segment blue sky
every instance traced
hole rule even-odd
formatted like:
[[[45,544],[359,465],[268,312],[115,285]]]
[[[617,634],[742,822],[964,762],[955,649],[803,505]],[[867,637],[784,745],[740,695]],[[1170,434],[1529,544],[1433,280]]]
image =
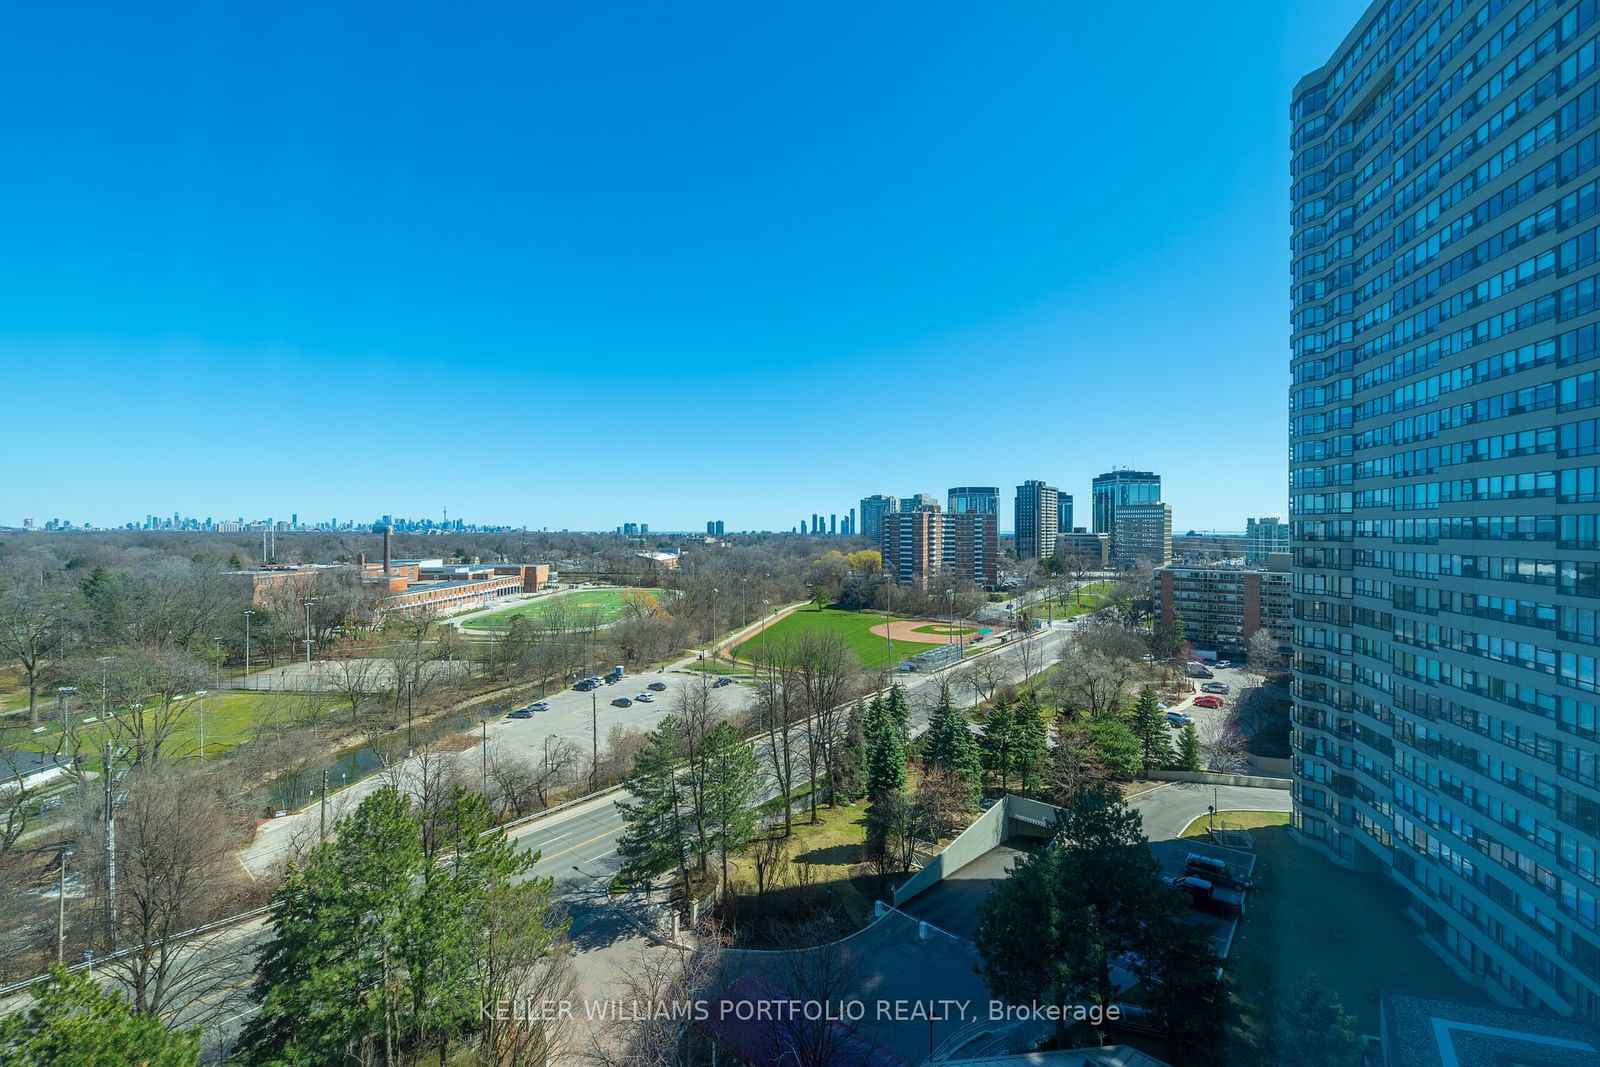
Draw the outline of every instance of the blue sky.
[[[22,5],[10,11],[0,53],[7,165],[0,172],[0,364],[11,387],[0,524],[53,517],[110,524],[154,513],[310,519],[437,514],[550,528],[683,527],[786,528],[813,511],[844,511],[862,495],[1047,479],[1084,500],[1091,476],[1118,464],[1160,471],[1177,529],[1242,529],[1244,515],[1286,510],[1288,92],[1296,79],[1325,60],[1366,5],[1353,2],[1095,5],[1036,2],[981,5],[304,5]]]

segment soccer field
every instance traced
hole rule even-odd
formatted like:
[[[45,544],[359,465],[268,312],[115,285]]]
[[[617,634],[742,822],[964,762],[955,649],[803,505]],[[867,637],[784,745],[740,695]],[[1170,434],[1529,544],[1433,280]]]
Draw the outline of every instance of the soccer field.
[[[659,599],[661,590],[622,588],[607,588],[580,591],[535,599],[500,611],[470,619],[460,624],[467,629],[501,630],[508,627],[512,619],[519,616],[527,617],[530,622],[535,622],[560,606],[569,621],[586,620],[590,611],[597,611],[599,624],[604,625],[619,621],[625,614],[624,596],[631,593],[640,593]]]
[[[755,661],[762,660],[763,642],[775,643],[809,631],[835,632],[868,670],[898,665],[901,660],[946,643],[946,638],[929,633],[927,641],[892,640],[871,632],[874,626],[893,621],[898,617],[872,613],[848,611],[831,608],[821,609],[803,608],[766,627],[764,633],[739,644],[735,654],[739,658]]]

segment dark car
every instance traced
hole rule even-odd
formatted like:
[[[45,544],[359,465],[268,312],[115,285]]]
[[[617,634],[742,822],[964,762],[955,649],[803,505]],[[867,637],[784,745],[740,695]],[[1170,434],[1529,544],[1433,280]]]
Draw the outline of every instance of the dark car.
[[[633,701],[629,698],[623,697],[612,699],[611,704],[616,707],[626,708],[632,706]]]
[[[662,682],[652,682],[646,687],[650,690],[657,692],[661,692],[667,690],[667,685]]]
[[[513,719],[531,719],[533,716],[533,712],[530,708],[525,707],[514,710],[508,714],[508,718]]]
[[[726,677],[720,677],[713,684],[713,688],[719,688],[733,684],[733,680]]]

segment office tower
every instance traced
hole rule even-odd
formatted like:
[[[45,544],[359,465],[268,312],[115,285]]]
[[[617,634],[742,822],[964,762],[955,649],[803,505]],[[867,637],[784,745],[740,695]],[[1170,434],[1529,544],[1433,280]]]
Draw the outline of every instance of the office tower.
[[[944,517],[936,501],[928,506],[884,515],[880,543],[884,573],[901,585],[925,585],[929,577],[937,571],[943,562]]]
[[[1055,545],[1055,556],[1069,563],[1096,570],[1103,568],[1110,560],[1108,535],[1091,533],[1080,529],[1069,532],[1058,532]]]
[[[991,514],[999,516],[999,487],[958,487],[949,490],[947,496],[947,512],[952,515],[968,513]]]
[[[982,587],[992,587],[998,582],[998,516],[995,512],[968,511],[944,516],[943,537],[940,555],[945,573],[969,580]]]
[[[1017,487],[1014,508],[1015,531],[1017,556],[1019,560],[1048,557],[1054,554],[1058,517],[1058,490],[1040,480],[1030,480]]]
[[[856,533],[856,509],[853,507],[849,509],[846,521],[847,525],[846,536],[854,536]]]
[[[1502,999],[1600,1019],[1600,682],[1594,621],[1600,582],[1595,496],[1595,390],[1600,279],[1594,248],[1600,188],[1600,91],[1595,4],[1464,0],[1421,18],[1388,1],[1374,3],[1325,65],[1298,82],[1292,97],[1290,533],[1294,565],[1294,832],[1346,866],[1382,869],[1408,893],[1407,910],[1432,945]]]
[[[833,536],[837,536],[839,532],[838,527],[838,517],[836,513],[832,513],[829,517],[829,534]]]
[[[861,498],[860,505],[861,535],[874,543],[881,540],[883,519],[887,515],[899,511],[899,499],[882,493]]]
[[[1287,522],[1279,516],[1269,516],[1261,518],[1247,517],[1245,562],[1254,565],[1263,565],[1273,553],[1287,553],[1289,549],[1289,527]]]
[[[1069,494],[1058,493],[1058,520],[1057,527],[1059,535],[1075,531],[1074,520],[1074,497]]]
[[[908,512],[929,508],[937,510],[939,506],[937,500],[928,493],[919,493],[912,496],[901,498],[899,502],[899,511]]]
[[[1116,542],[1117,510],[1124,505],[1158,503],[1161,499],[1160,477],[1152,472],[1117,469],[1093,478],[1092,486],[1092,532],[1108,534],[1111,542],[1110,547],[1114,558],[1122,558]]]
[[[1110,546],[1113,557],[1120,563],[1129,564],[1140,562],[1161,566],[1172,559],[1172,518],[1170,504],[1154,503],[1120,505],[1116,512],[1116,524],[1110,539]]]

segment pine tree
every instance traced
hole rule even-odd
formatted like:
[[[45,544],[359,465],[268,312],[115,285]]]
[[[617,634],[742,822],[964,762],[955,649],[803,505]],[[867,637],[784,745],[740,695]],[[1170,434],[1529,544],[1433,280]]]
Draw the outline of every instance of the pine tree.
[[[955,709],[946,688],[942,693],[940,702],[930,720],[924,751],[924,761],[929,768],[949,771],[967,781],[971,792],[971,806],[977,806],[982,794],[982,757],[976,740],[971,733],[967,718]]]
[[[1143,767],[1145,771],[1168,764],[1172,760],[1170,727],[1160,706],[1154,690],[1148,686],[1142,689],[1134,709],[1132,728],[1139,741]]]
[[[902,801],[907,779],[905,743],[886,704],[881,705],[875,700],[868,713],[866,792],[868,802],[866,843],[868,855],[875,858],[883,855],[889,831],[888,819],[898,803]]]
[[[1142,755],[1140,741],[1124,721],[1115,717],[1106,717],[1091,723],[1088,729],[1100,763],[1111,776],[1124,779],[1132,779],[1138,776],[1142,765]]]
[[[1200,744],[1196,727],[1192,721],[1185,724],[1180,735],[1176,764],[1179,770],[1197,772],[1203,769]]]
[[[706,784],[704,789],[709,836],[720,857],[724,888],[728,883],[728,857],[730,852],[743,848],[755,835],[761,781],[758,762],[752,746],[731,723],[724,721],[716,724],[707,735],[705,749]]]
[[[647,881],[676,868],[684,887],[688,886],[687,858],[689,849],[685,791],[679,774],[685,751],[682,723],[675,715],[663,718],[634,758],[634,766],[625,784],[631,799],[617,802],[625,823],[617,849],[624,859],[623,874],[633,882]]]
[[[984,769],[1000,774],[1002,791],[1008,791],[1010,774],[1015,765],[1016,722],[1010,697],[1003,694],[991,704],[987,711],[981,728],[980,747]]]
[[[418,917],[413,885],[422,867],[418,820],[407,799],[390,786],[368,796],[352,815],[338,823],[338,836],[312,850],[303,869],[290,871],[270,904],[273,937],[263,952],[253,996],[261,1008],[240,1037],[239,1055],[247,1063],[323,1063],[334,1049],[374,1049],[395,1036],[393,1020],[402,1008],[397,995],[404,957],[404,939]]]
[[[1014,724],[1014,767],[1017,774],[1021,793],[1027,796],[1038,796],[1042,790],[1045,773],[1049,758],[1048,729],[1042,709],[1032,693],[1028,692],[1018,701],[1013,710]]]
[[[909,703],[904,688],[896,682],[890,689],[884,707],[885,717],[896,726],[902,747],[908,747],[910,743],[909,712]]]
[[[17,1010],[0,1020],[0,1049],[11,1067],[55,1067],[68,1064],[107,1067],[123,1064],[140,1064],[146,1067],[191,1067],[199,1062],[200,1028],[169,1031],[161,1019],[134,1011],[115,990],[103,990],[96,980],[85,974],[70,974],[57,964],[50,970],[51,981],[33,988],[34,1003],[25,1011]]]
[[[858,699],[848,717],[843,735],[840,740],[836,762],[836,774],[833,786],[835,798],[842,803],[850,803],[862,795],[865,787],[867,752],[867,726],[870,714],[866,705]]]
[[[1310,980],[1296,992],[1279,1027],[1278,1041],[1281,1050],[1293,1050],[1294,1061],[1312,1067],[1356,1067],[1361,1061],[1360,1047],[1355,1037],[1353,1021],[1336,995]]]

